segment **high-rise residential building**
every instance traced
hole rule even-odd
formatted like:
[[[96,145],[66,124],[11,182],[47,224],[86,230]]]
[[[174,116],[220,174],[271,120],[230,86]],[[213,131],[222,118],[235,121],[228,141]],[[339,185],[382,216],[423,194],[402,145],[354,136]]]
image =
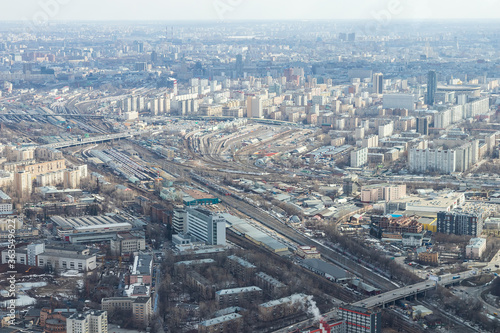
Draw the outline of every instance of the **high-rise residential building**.
[[[436,71],[429,71],[428,74],[427,85],[426,104],[431,105],[433,105],[435,101],[435,95],[437,91],[437,75]]]
[[[361,189],[361,202],[376,202],[382,200],[388,202],[392,200],[396,200],[406,196],[406,184],[386,184],[378,184],[363,186]]]
[[[477,210],[466,209],[464,210],[459,208],[449,211],[437,212],[437,232],[448,234],[463,235],[467,235],[477,237],[481,235],[483,228],[484,222],[487,216],[484,210],[477,209]]]
[[[434,127],[437,128],[444,129],[448,126],[450,125],[452,119],[451,116],[451,111],[452,110],[448,109],[439,112],[434,115]]]
[[[372,80],[373,86],[373,92],[377,94],[382,94],[383,92],[383,74],[381,73],[374,73],[373,76]]]
[[[137,52],[139,53],[143,53],[144,51],[144,42],[137,42]]]
[[[348,305],[339,308],[342,320],[345,324],[346,333],[380,333],[382,330],[381,316],[381,312],[372,311],[362,307]]]
[[[464,172],[468,170],[475,162],[474,161],[474,152],[473,143],[469,142],[455,149],[456,151],[456,171],[460,172]]]
[[[428,135],[429,133],[429,121],[428,117],[418,117],[417,120],[417,124],[416,129],[417,133],[419,133],[423,135]]]
[[[410,111],[415,111],[415,103],[417,99],[415,95],[411,94],[383,94],[383,109],[406,109]]]
[[[362,139],[362,146],[367,148],[378,147],[379,143],[378,142],[379,136],[377,135],[370,135]]]
[[[30,196],[32,192],[32,177],[31,173],[24,171],[19,171],[14,174],[14,186],[16,194],[19,198],[26,198]]]
[[[445,150],[423,149],[411,148],[408,156],[409,160],[409,165],[410,171],[415,173],[436,172],[446,174],[454,173],[456,169],[456,150]]]
[[[75,313],[70,316],[66,321],[66,333],[108,333],[108,320],[106,311],[95,310],[91,310],[83,313]]]
[[[254,96],[248,96],[247,101],[247,117],[250,118],[262,118],[263,116],[263,111],[262,100],[260,97]]]
[[[368,148],[364,147],[356,150],[352,151],[350,156],[351,158],[350,162],[350,166],[353,167],[357,168],[363,166],[367,163],[368,155]]]
[[[198,206],[187,209],[187,214],[186,233],[198,240],[203,241],[211,245],[226,245],[226,219],[221,215],[217,214]]]
[[[378,135],[381,139],[382,138],[393,135],[394,130],[394,122],[390,121],[392,122],[386,123],[388,124],[380,125],[378,128]]]

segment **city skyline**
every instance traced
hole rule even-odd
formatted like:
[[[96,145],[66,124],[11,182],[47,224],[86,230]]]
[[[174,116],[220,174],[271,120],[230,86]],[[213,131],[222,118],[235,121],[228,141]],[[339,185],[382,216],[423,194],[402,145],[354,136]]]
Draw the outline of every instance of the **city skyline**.
[[[14,21],[25,20],[60,21],[74,20],[93,21],[122,21],[135,20],[139,21],[150,20],[160,21],[167,20],[185,20],[189,21],[204,20],[214,21],[265,20],[374,20],[387,24],[393,21],[401,20],[474,19],[491,19],[500,17],[496,11],[490,10],[500,2],[496,0],[483,1],[480,5],[469,1],[456,1],[444,0],[432,2],[428,0],[421,1],[417,4],[404,2],[400,0],[378,1],[358,0],[348,3],[331,2],[327,3],[317,0],[311,1],[305,4],[301,1],[295,0],[289,1],[277,0],[270,3],[260,0],[249,1],[245,0],[190,0],[179,3],[172,3],[161,1],[149,1],[149,5],[129,0],[121,1],[119,7],[116,1],[112,0],[103,1],[89,0],[84,3],[73,0],[46,0],[40,1],[28,0],[21,3],[6,3],[0,16],[1,20]]]

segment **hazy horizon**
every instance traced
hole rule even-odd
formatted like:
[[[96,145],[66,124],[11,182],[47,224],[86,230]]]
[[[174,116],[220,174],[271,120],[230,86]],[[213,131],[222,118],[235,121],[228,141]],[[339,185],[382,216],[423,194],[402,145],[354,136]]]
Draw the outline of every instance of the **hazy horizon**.
[[[366,0],[353,0],[348,3],[339,1],[326,2],[318,0],[311,0],[307,2],[295,0],[275,0],[271,1],[257,0],[186,0],[182,2],[174,2],[153,0],[145,2],[138,2],[134,0],[89,0],[84,2],[76,0],[24,0],[16,3],[11,2],[3,4],[3,9],[0,13],[0,20],[7,21],[111,21],[221,21],[260,21],[275,20],[282,21],[305,20],[376,20],[386,22],[402,20],[448,20],[495,19],[500,18],[500,14],[497,10],[500,0],[485,0],[478,4],[470,1],[460,0],[455,1],[447,0],[423,0],[417,3],[410,3],[403,0],[374,1]]]

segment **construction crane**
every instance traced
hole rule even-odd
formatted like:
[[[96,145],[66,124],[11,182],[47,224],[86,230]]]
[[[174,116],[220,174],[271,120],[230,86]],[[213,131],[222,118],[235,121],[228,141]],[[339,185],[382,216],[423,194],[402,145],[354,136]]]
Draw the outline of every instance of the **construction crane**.
[[[117,256],[119,257],[113,256],[102,256],[104,257],[100,257],[102,265],[104,265],[105,260],[114,260],[118,259],[119,263],[119,267],[121,270],[122,266],[122,256]]]

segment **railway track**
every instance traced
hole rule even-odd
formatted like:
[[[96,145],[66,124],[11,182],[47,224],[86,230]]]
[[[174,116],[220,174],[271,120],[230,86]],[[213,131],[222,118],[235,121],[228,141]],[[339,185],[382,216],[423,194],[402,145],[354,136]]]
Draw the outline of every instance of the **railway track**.
[[[332,249],[301,234],[286,225],[281,221],[274,217],[261,211],[242,200],[237,199],[231,196],[221,196],[213,190],[209,189],[212,194],[219,196],[221,201],[247,215],[269,228],[300,245],[304,245],[315,246],[321,253],[324,258],[349,271],[379,288],[384,291],[388,291],[398,288],[393,282],[385,278],[349,259]],[[206,185],[192,178],[192,182],[206,188]]]

